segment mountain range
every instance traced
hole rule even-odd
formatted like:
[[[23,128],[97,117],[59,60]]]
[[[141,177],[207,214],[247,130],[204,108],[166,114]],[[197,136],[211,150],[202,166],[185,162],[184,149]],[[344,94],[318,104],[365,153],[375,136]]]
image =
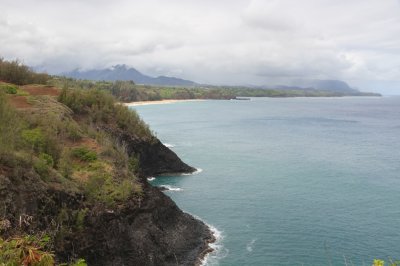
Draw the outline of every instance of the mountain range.
[[[74,70],[70,72],[62,73],[62,75],[78,79],[97,80],[95,81],[104,80],[108,81],[125,80],[131,80],[138,84],[152,85],[173,86],[194,86],[199,85],[195,83],[195,82],[174,77],[170,77],[164,76],[153,77],[143,74],[134,68],[123,65],[117,65],[110,68],[102,69],[97,69],[82,71],[78,69]]]
[[[131,80],[138,84],[165,86],[184,86],[188,87],[207,86],[203,84],[199,84],[193,81],[173,77],[163,76],[153,77],[143,74],[136,69],[123,64],[121,65],[117,65],[110,68],[100,69],[95,69],[82,71],[78,69],[76,69],[70,72],[62,73],[63,76],[79,79],[93,80],[97,81],[102,80],[108,81],[125,80]],[[314,90],[331,91],[340,93],[351,94],[359,92],[358,90],[350,87],[346,82],[339,80],[320,80],[305,79],[301,80],[297,80],[295,85],[264,86],[256,86],[257,88],[261,88],[283,90]]]

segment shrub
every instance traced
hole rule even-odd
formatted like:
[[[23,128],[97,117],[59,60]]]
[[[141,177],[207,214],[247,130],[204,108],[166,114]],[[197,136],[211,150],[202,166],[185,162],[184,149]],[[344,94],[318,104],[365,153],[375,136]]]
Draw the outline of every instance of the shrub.
[[[54,161],[52,156],[48,154],[44,153],[42,153],[39,155],[39,159],[40,159],[45,162],[47,166],[52,167],[54,166]]]
[[[43,149],[45,143],[45,139],[43,134],[40,128],[36,128],[32,129],[27,129],[22,131],[21,136],[24,142],[32,148],[33,150],[38,152],[39,151]]]
[[[1,265],[19,265],[42,266],[55,265],[54,255],[46,250],[50,238],[45,236],[44,237],[26,236],[25,237],[15,238],[4,240],[0,237],[0,259]]]
[[[82,146],[82,147],[75,148],[73,149],[71,154],[76,158],[77,158],[82,161],[91,162],[97,160],[97,153],[94,151],[90,150],[85,147]]]
[[[1,80],[15,84],[21,85],[37,83],[35,84],[45,84],[50,78],[49,74],[41,73],[36,73],[27,66],[23,64],[17,60],[11,61],[7,61],[0,57],[0,80]]]
[[[111,175],[101,171],[97,171],[89,177],[89,181],[87,183],[85,187],[86,193],[89,199],[96,202],[100,202],[105,204],[111,207],[117,202],[126,200],[132,193],[137,190],[136,183],[133,179],[125,178],[119,181],[113,179]]]
[[[116,124],[119,128],[128,132],[129,133],[142,138],[152,139],[153,137],[148,125],[143,122],[135,111],[129,109],[125,106],[118,104],[110,94],[100,90],[94,89],[85,90],[79,89],[69,89],[64,87],[58,99],[62,103],[66,105],[70,108],[77,114],[81,114],[86,115],[90,122],[97,124],[99,123]]]
[[[139,158],[135,156],[131,157],[130,156],[128,163],[128,167],[131,172],[136,173],[139,169]]]
[[[17,94],[17,91],[18,93],[17,87],[13,86],[14,85],[4,84],[0,84],[0,90],[3,90],[5,93],[10,94]]]
[[[47,161],[43,159],[39,158],[33,164],[33,166],[35,170],[42,178],[42,179],[46,180],[49,175],[49,166]]]
[[[17,112],[9,105],[6,97],[4,93],[0,89],[0,154],[9,152],[14,150],[15,145],[18,143],[19,139],[20,132],[22,128],[21,120]]]
[[[58,169],[59,171],[62,175],[63,176],[68,179],[71,178],[73,172],[73,168],[72,164],[71,157],[70,153],[65,151],[61,155],[61,157],[58,165]]]
[[[84,259],[80,259],[75,262],[69,265],[72,266],[87,266],[86,261]]]
[[[66,126],[68,137],[69,139],[73,141],[77,141],[81,139],[82,138],[82,134],[80,129],[78,125],[73,121],[69,121]]]
[[[88,209],[80,209],[82,210],[78,210],[76,214],[75,224],[77,229],[79,230],[83,230],[84,229],[84,225],[86,214],[87,216]]]

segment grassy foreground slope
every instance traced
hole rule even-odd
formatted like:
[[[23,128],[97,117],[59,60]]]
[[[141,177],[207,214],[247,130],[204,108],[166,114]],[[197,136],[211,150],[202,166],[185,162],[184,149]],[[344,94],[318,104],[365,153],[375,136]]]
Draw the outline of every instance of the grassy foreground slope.
[[[99,91],[70,91],[44,86],[32,86],[18,87],[7,83],[17,89],[19,95],[0,91],[0,189],[4,195],[8,182],[26,182],[28,186],[65,191],[83,195],[88,205],[104,208],[114,208],[129,198],[139,202],[143,193],[142,186],[135,174],[138,169],[138,158],[128,156],[123,145],[107,134],[96,129],[101,123],[133,133],[139,138],[150,140],[154,137],[146,126],[136,114],[115,103],[111,96]],[[0,211],[0,233],[5,237],[25,239],[26,228],[37,222],[32,234],[40,240],[45,235],[56,242],[63,237],[64,231],[77,230],[81,228],[88,209],[83,207],[76,210],[59,208],[54,227],[43,228],[40,221],[36,221],[34,216],[23,213],[17,214],[24,207],[12,202],[10,195],[6,195],[3,207]],[[38,262],[48,257],[38,251],[30,260]],[[18,265],[29,257],[29,253],[13,260]],[[6,245],[0,244],[0,260],[7,261],[2,249]],[[43,249],[53,245],[49,243]]]
[[[106,91],[95,89],[71,89],[66,86],[62,89],[47,84],[50,78],[41,84],[25,84],[26,75],[36,79],[34,72],[26,71],[13,83],[3,75],[0,84],[0,265],[51,265],[63,263],[83,266],[86,260],[90,265],[174,265],[178,259],[181,264],[194,265],[206,248],[212,236],[206,225],[181,211],[170,199],[157,189],[149,185],[146,179],[148,175],[176,172],[191,172],[195,170],[184,163],[158,140],[135,112],[120,104]]]

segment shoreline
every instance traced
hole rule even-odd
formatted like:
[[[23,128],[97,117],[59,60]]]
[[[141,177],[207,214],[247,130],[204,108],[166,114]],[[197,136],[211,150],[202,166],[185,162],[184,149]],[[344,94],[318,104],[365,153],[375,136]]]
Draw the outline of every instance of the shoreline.
[[[193,250],[197,250],[196,255],[192,257],[189,261],[192,260],[194,266],[205,266],[211,253],[218,252],[219,249],[217,245],[221,239],[221,234],[219,230],[214,226],[209,224],[198,216],[188,212],[182,210],[185,215],[187,215],[196,221],[204,227],[202,242]],[[163,174],[155,176],[150,176],[145,179],[148,184],[153,187],[158,189],[165,195],[164,191],[180,191],[182,188],[176,188],[172,189],[165,185],[157,186],[153,186],[151,181],[155,180],[159,176]],[[203,170],[200,168],[195,168],[196,170],[190,173],[178,173],[183,176],[186,175],[195,175],[201,173]],[[167,194],[167,196],[176,204]]]
[[[134,106],[150,105],[165,104],[169,104],[181,102],[189,102],[202,101],[206,101],[203,99],[181,99],[183,100],[177,99],[167,99],[165,100],[147,101],[138,101],[134,102],[122,103],[124,105],[129,107]]]
[[[217,242],[217,238],[216,238],[215,234],[210,226],[202,221],[202,220],[195,218],[199,221],[205,224],[208,230],[209,235],[208,238],[205,238],[203,243],[204,247],[203,249],[198,255],[197,259],[195,263],[195,266],[204,266],[206,265],[209,254],[215,251],[215,249],[211,247],[211,244],[213,244]]]

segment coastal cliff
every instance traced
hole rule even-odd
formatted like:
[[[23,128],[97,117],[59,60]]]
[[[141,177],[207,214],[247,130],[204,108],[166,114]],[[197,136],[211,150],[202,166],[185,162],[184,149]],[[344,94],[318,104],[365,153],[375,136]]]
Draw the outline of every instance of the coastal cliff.
[[[170,173],[191,173],[197,170],[196,169],[186,164],[172,151],[167,147],[161,143],[161,141],[155,138],[151,141],[142,140],[122,130],[108,127],[103,125],[102,130],[109,133],[121,143],[125,145],[127,152],[129,156],[136,156],[139,160],[140,170],[140,174],[145,177],[165,174]]]
[[[97,91],[78,91],[44,87],[20,87],[25,96],[1,95],[0,106],[4,112],[0,114],[0,120],[23,121],[16,126],[8,128],[13,144],[0,152],[0,240],[26,236],[45,237],[51,239],[44,249],[54,254],[54,263],[70,263],[82,258],[90,265],[196,265],[208,249],[208,244],[214,240],[212,234],[205,224],[180,210],[172,200],[157,188],[151,186],[147,181],[147,176],[171,173],[189,173],[196,170],[182,162],[176,154],[161,143],[135,113],[130,112],[127,108],[117,104],[105,94]],[[30,97],[29,101],[20,97]]]

